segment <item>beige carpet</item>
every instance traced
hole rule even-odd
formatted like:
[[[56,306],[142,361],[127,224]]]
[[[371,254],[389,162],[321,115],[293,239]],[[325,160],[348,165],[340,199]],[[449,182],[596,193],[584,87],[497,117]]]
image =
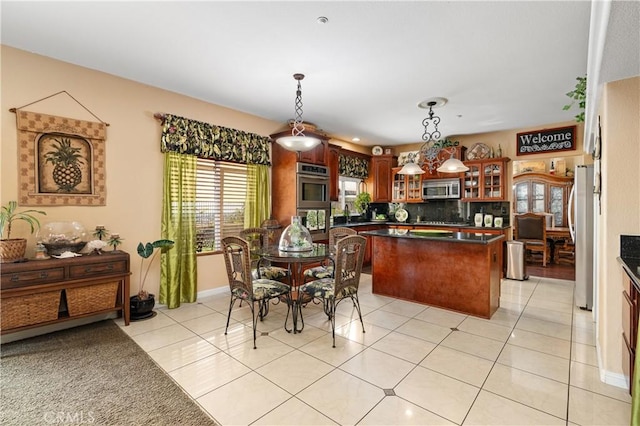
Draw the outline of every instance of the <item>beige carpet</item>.
[[[172,379],[162,371],[146,353],[111,321],[108,320],[19,341],[3,344],[0,348],[0,425],[15,425],[82,424],[106,425],[216,425],[214,421],[192,401]]]

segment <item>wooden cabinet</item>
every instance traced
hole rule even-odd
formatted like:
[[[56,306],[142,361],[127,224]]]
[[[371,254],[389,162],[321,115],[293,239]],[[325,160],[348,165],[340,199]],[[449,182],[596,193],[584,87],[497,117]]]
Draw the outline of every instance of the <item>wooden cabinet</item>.
[[[390,155],[380,155],[378,156],[372,156],[370,163],[369,176],[367,180],[367,187],[368,187],[372,197],[372,202],[377,203],[388,202],[392,202],[392,191],[391,187],[392,177],[392,169],[397,163],[397,157]]]
[[[329,190],[329,195],[330,201],[338,201],[339,197],[339,163],[340,147],[336,145],[331,145],[331,143],[328,147],[328,164],[330,177]]]
[[[26,329],[78,318],[115,311],[124,317],[125,326],[129,324],[130,299],[130,260],[127,252],[113,251],[98,255],[87,255],[79,257],[64,259],[34,260],[21,263],[3,264],[0,276],[1,280],[0,298],[2,305],[2,334],[10,333]]]
[[[573,178],[553,175],[542,173],[528,172],[515,175],[513,179],[513,207],[515,215],[528,212],[539,213],[543,213],[547,212],[553,214],[553,225],[559,227],[568,227],[568,200],[573,184]]]
[[[639,293],[627,271],[623,269],[622,309],[621,313],[622,327],[622,338],[623,371],[625,375],[630,378],[629,392],[632,394],[635,359],[637,348],[637,332],[638,318],[640,314],[638,304],[640,300]]]
[[[392,186],[392,202],[423,202],[422,193],[422,174],[410,175],[399,174],[401,167],[392,168],[391,176]]]
[[[323,165],[327,165],[328,159],[329,148],[327,139],[321,139],[321,143],[315,148],[311,150],[303,152],[298,152],[298,161],[312,164]]]
[[[365,266],[371,265],[372,253],[372,237],[368,235],[364,235],[367,241],[366,243],[363,264]],[[383,229],[387,227],[384,225],[366,225],[362,226],[355,228],[359,234],[365,231],[370,231],[374,230]]]
[[[507,167],[507,162],[511,160],[507,157],[490,159],[467,161],[463,162],[470,169],[463,174],[463,180],[462,197],[463,201],[504,201],[507,197],[506,183]]]

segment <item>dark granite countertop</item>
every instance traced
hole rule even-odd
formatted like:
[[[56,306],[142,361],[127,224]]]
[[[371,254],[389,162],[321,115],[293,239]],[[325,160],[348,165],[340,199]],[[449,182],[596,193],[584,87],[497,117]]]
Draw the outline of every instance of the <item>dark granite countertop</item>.
[[[470,232],[453,232],[439,231],[432,232],[426,231],[413,232],[409,230],[387,229],[379,229],[381,230],[365,231],[361,233],[364,235],[397,238],[421,240],[442,241],[465,243],[473,243],[486,244],[504,239],[505,235],[499,234],[476,233]]]
[[[496,230],[504,230],[512,227],[509,225],[504,225],[501,227],[477,227],[474,225],[470,225],[466,223],[450,223],[416,222],[405,222],[407,223],[390,221],[364,221],[362,222],[353,222],[341,224],[334,224],[334,227],[353,227],[377,225],[396,226],[432,227],[446,228],[447,227],[468,229],[473,232],[487,229]]]
[[[637,290],[640,291],[640,236],[634,235],[620,235],[620,255],[617,259],[629,276]]]

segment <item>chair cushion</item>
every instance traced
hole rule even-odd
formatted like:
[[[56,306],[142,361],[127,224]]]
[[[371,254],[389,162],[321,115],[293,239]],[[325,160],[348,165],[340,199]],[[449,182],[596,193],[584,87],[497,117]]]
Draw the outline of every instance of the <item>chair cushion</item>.
[[[300,287],[300,291],[309,295],[315,298],[326,299],[330,299],[334,298],[334,282],[333,278],[322,278],[305,284]],[[349,297],[357,293],[357,289],[353,287],[345,287],[341,294],[337,295],[338,299]]]
[[[290,286],[281,282],[261,278],[253,280],[253,286],[254,300],[260,300],[273,298],[286,293],[290,292]],[[233,291],[235,297],[247,300],[249,295],[240,288],[235,288]]]
[[[252,275],[254,279],[263,278],[273,280],[275,280],[286,277],[288,274],[288,269],[274,266],[266,266],[264,267],[260,267],[260,273],[259,275],[257,269],[252,269]]]
[[[318,279],[325,278],[329,278],[333,277],[333,266],[320,266],[316,267],[310,268],[304,271],[305,278],[306,277]]]

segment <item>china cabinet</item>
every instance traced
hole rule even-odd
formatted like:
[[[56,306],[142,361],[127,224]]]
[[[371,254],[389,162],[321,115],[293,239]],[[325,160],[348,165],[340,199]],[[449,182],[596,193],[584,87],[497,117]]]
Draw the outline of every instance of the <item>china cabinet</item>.
[[[539,213],[551,213],[553,216],[553,226],[560,227],[568,227],[568,214],[567,214],[569,194],[573,185],[573,178],[542,173],[530,172],[526,172],[514,176],[513,181],[513,206],[515,215],[528,212]]]
[[[503,201],[507,199],[506,186],[507,164],[510,160],[508,157],[468,161],[463,162],[470,169],[463,174],[463,182],[462,197],[463,201]]]

